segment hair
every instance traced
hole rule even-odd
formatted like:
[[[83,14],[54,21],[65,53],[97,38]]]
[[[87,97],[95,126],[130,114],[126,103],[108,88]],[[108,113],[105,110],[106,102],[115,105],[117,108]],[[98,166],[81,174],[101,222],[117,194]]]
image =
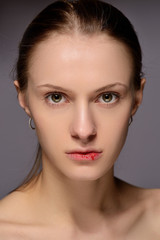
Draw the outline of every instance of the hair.
[[[36,46],[41,42],[46,40],[52,33],[65,34],[72,34],[76,32],[85,35],[104,34],[108,35],[124,44],[127,48],[133,60],[133,79],[134,89],[139,90],[142,76],[142,56],[140,44],[133,26],[123,13],[110,4],[97,0],[79,0],[75,1],[59,0],[51,4],[38,14],[29,25],[24,34],[19,46],[19,55],[16,67],[16,72],[17,74],[16,79],[18,80],[21,92],[27,90],[29,61]],[[21,185],[22,186],[26,186],[36,178],[40,170],[41,162],[41,148],[39,144],[37,156],[34,164],[30,172]]]

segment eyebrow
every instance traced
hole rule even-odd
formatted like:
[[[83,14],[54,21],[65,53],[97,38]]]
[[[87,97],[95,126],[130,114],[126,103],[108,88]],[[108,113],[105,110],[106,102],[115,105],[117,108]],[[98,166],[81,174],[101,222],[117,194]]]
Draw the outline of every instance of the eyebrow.
[[[99,93],[100,92],[109,90],[111,88],[118,86],[120,86],[126,89],[128,89],[128,86],[122,83],[118,82],[112,84],[110,84],[102,87],[96,90],[95,93]],[[52,89],[51,88],[55,90],[69,92],[67,93],[72,93],[72,91],[66,88],[65,88],[51,84],[41,84],[43,85],[38,85],[37,88],[48,88]]]
[[[51,90],[51,88],[55,90],[68,92],[71,93],[73,92],[68,89],[58,86],[51,84],[44,84],[42,85],[38,85],[37,88],[50,88]]]
[[[120,86],[126,89],[128,89],[128,86],[122,83],[118,82],[115,82],[117,83],[107,85],[95,91],[97,93],[104,91],[106,91],[110,89],[111,88],[113,88],[117,86]]]

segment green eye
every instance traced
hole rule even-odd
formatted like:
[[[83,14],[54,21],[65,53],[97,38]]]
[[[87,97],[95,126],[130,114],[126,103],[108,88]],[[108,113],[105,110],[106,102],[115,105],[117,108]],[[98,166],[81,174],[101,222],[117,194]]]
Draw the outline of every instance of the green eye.
[[[46,97],[48,102],[53,105],[56,105],[64,103],[66,100],[65,96],[62,95],[64,94],[59,93],[55,93],[57,92],[53,93],[49,95]]]
[[[58,103],[62,100],[62,96],[63,95],[59,94],[55,93],[57,94],[53,94],[50,96],[50,100],[56,103]]]
[[[116,102],[118,100],[118,96],[116,94],[112,93],[106,93],[102,94],[99,98],[99,101],[103,103],[107,103],[110,104]]]
[[[111,102],[113,98],[113,94],[104,94],[103,93],[102,98],[105,102]]]

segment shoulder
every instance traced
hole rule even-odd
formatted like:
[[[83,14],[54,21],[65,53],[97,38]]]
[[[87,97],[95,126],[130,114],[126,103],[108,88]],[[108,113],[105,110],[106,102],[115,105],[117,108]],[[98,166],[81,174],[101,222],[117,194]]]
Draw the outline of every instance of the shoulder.
[[[28,195],[25,192],[21,191],[14,191],[2,199],[0,201],[0,222],[22,222],[24,221],[24,217],[27,218],[30,213],[31,216],[30,204],[31,200]]]
[[[19,203],[19,200],[17,203],[16,198],[17,198],[14,193],[12,193],[0,200],[0,239],[7,240],[15,239],[15,235],[14,237],[16,231],[14,230],[15,228],[16,212],[18,211],[16,210]]]
[[[131,199],[132,199],[134,204],[135,202],[139,203],[142,203],[144,206],[144,208],[147,207],[147,209],[153,210],[157,209],[157,211],[160,210],[160,189],[149,189],[135,186],[118,179],[118,185],[120,189],[120,190],[123,194],[128,200]]]
[[[139,190],[142,197],[141,206],[143,210],[142,213],[141,218],[140,218],[144,224],[144,225],[148,231],[149,232],[155,236],[155,239],[160,239],[160,189],[141,189]]]
[[[31,226],[28,221],[25,224],[25,220],[27,213],[26,209],[21,198],[23,198],[18,194],[12,193],[5,197],[4,199],[0,200],[0,240],[15,240],[30,239],[30,232],[32,232],[32,230]]]
[[[18,192],[13,192],[11,193],[2,199],[0,201],[0,221],[2,218],[6,218],[9,214],[10,216],[14,214],[17,209],[18,212],[18,208],[21,206],[22,202],[22,194]]]
[[[146,190],[146,199],[145,203],[146,209],[145,213],[150,223],[150,225],[159,236],[160,238],[160,189],[148,189],[150,190]]]
[[[148,232],[152,233],[158,237],[154,239],[160,239],[160,189],[146,189],[139,187],[134,186],[129,184],[122,181],[120,181],[120,185],[124,196],[123,201],[126,207],[127,205],[129,210],[130,208],[134,221],[134,226],[144,226],[141,228],[145,228],[147,233]]]
[[[24,220],[24,216],[26,215],[27,217],[27,211],[28,211],[26,203],[25,204],[26,201],[24,197],[23,193],[14,191],[16,192],[11,193],[2,199],[0,201],[0,239],[7,240],[16,240],[20,239],[20,232],[22,228]]]
[[[35,206],[34,202],[34,198],[28,193],[30,192],[20,191],[14,191],[2,199],[0,201],[0,240],[12,240],[33,239],[45,239],[47,238],[42,238],[43,233],[45,229],[45,225],[42,224],[41,219],[37,218],[34,213]]]
[[[12,224],[3,220],[0,220],[0,239],[5,240],[19,240],[17,233],[16,235],[17,229],[13,224]]]
[[[142,210],[141,214],[137,222],[137,226],[141,228],[145,233],[146,239],[152,239],[159,240],[160,238],[160,189],[140,189],[141,194],[142,198],[141,206]],[[142,236],[144,234],[143,232]]]

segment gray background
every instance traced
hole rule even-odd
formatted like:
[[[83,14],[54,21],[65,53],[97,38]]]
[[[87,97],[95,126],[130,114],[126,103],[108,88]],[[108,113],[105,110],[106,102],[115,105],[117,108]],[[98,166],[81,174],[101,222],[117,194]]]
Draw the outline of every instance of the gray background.
[[[115,175],[124,180],[137,186],[148,188],[160,188],[160,156],[159,152],[160,146],[160,112],[159,105],[160,101],[159,97],[160,85],[160,49],[159,45],[160,41],[160,1],[156,0],[110,0],[109,2],[120,9],[131,21],[135,27],[139,37],[143,52],[143,57],[144,71],[147,79],[147,83],[145,89],[143,103],[138,111],[130,128],[128,138],[125,146],[115,166]],[[18,44],[26,27],[37,13],[53,1],[51,0],[36,0],[32,1],[26,0],[5,0],[0,2],[0,199],[4,196],[21,182],[31,167],[35,158],[37,143],[35,132],[29,129],[28,124],[28,118],[18,105],[16,92],[13,86],[12,76],[11,71],[16,61],[17,56]]]

